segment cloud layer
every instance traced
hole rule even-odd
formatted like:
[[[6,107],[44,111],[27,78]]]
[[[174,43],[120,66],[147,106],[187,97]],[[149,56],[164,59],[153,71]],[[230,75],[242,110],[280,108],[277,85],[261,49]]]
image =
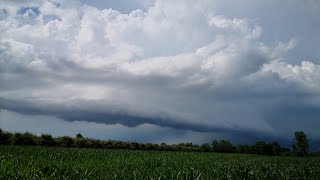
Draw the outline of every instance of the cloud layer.
[[[270,27],[263,27],[265,21],[260,23],[259,19],[229,17],[218,12],[222,9],[221,1],[156,1],[146,4],[143,10],[137,9],[127,14],[111,9],[99,9],[95,7],[71,1],[30,1],[23,2],[5,1],[0,2],[0,108],[25,114],[54,116],[69,121],[84,121],[111,124],[119,123],[128,126],[138,126],[146,123],[173,128],[204,132],[212,131],[229,133],[264,134],[271,136],[284,136],[297,129],[303,129],[320,139],[318,130],[320,113],[320,67],[318,59],[292,59],[293,56],[319,58],[316,47],[310,56],[299,49],[302,35],[273,39],[269,34],[264,35],[265,28],[270,33]],[[320,26],[306,27],[306,31],[313,28],[320,30]],[[291,7],[303,2],[296,0]],[[301,15],[308,16],[303,13],[308,11],[301,10]]]

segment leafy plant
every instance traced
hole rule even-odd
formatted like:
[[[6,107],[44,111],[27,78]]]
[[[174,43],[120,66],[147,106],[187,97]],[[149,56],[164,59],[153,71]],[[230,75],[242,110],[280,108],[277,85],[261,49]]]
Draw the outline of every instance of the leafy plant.
[[[254,155],[233,154],[205,152],[201,153],[197,152],[185,152],[126,150],[100,149],[73,148],[30,146],[22,146],[0,145],[0,179],[204,179],[280,179],[319,179],[320,169],[320,157],[314,157],[298,158],[293,156],[289,157],[277,157]]]

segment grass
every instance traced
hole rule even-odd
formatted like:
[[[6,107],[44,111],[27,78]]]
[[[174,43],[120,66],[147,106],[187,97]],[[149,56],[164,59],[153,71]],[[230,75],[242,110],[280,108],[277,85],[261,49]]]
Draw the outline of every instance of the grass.
[[[46,147],[12,146],[8,146],[0,145],[0,179],[104,179],[319,179],[320,171],[320,157],[314,157],[301,158],[293,157],[273,157],[252,155],[187,152],[142,151],[122,150],[89,149],[69,148],[61,148],[57,147],[51,148]]]

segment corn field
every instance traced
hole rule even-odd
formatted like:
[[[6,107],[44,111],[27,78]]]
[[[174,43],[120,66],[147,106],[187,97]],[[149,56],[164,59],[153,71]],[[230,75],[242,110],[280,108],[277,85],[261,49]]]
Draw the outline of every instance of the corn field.
[[[251,155],[235,154],[225,154],[201,152],[179,152],[157,151],[125,150],[91,149],[50,147],[14,146],[0,145],[0,179],[87,179],[186,179],[269,179],[320,179],[320,157],[306,157],[302,158],[294,157],[278,157]]]

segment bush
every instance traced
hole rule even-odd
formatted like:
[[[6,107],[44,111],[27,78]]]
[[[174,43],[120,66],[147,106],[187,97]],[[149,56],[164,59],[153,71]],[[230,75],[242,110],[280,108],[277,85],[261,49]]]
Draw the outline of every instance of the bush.
[[[1,129],[0,130],[0,144],[10,144],[11,138],[12,138],[12,134],[4,131]]]
[[[281,150],[281,148],[280,144],[276,141],[272,142],[271,144],[273,148],[273,155],[279,155]]]
[[[76,138],[83,138],[82,134],[78,133],[76,136]]]
[[[92,148],[103,148],[102,142],[100,140],[92,139],[88,139],[89,143],[90,144]]]
[[[214,140],[212,143],[212,147],[214,152],[230,153],[232,153],[236,151],[236,149],[231,143],[229,140],[219,140],[221,141]]]
[[[72,146],[74,142],[75,141],[71,138],[67,136],[62,136],[64,137],[59,137],[57,140],[58,145],[62,147],[72,147]]]
[[[84,148],[91,147],[89,145],[89,141],[88,143],[87,139],[83,138],[76,138],[74,141],[74,142],[73,146],[76,147]]]
[[[12,144],[17,145],[36,145],[36,143],[37,137],[34,135],[28,132],[22,134],[20,133],[15,133],[13,136],[12,140]]]
[[[56,142],[52,136],[48,134],[42,134],[40,138],[39,144],[45,146],[55,146],[56,144]]]
[[[208,152],[211,151],[211,147],[210,144],[206,143],[204,145],[203,143],[200,147],[200,151],[204,152]]]
[[[233,146],[229,140],[219,140],[221,141],[214,140],[211,145],[207,143],[202,145],[187,143],[174,144],[170,145],[164,143],[158,144],[147,143],[131,142],[108,140],[107,141],[94,139],[84,138],[81,134],[77,134],[76,137],[72,138],[68,136],[58,137],[60,138],[54,138],[49,134],[43,134],[39,137],[32,134],[28,132],[26,133],[14,133],[14,134],[6,132],[0,129],[0,144],[28,145],[54,146],[69,147],[92,148],[117,149],[146,150],[169,151],[188,151],[209,152],[213,151],[216,152],[227,153],[231,153],[235,152],[247,154],[275,155],[284,155],[282,156],[292,155],[289,148],[282,148],[279,143],[275,141],[268,143],[261,141],[256,142],[256,144],[252,145],[238,145],[237,147]],[[294,147],[297,149],[302,146],[298,144]],[[303,139],[307,139],[306,137]]]

